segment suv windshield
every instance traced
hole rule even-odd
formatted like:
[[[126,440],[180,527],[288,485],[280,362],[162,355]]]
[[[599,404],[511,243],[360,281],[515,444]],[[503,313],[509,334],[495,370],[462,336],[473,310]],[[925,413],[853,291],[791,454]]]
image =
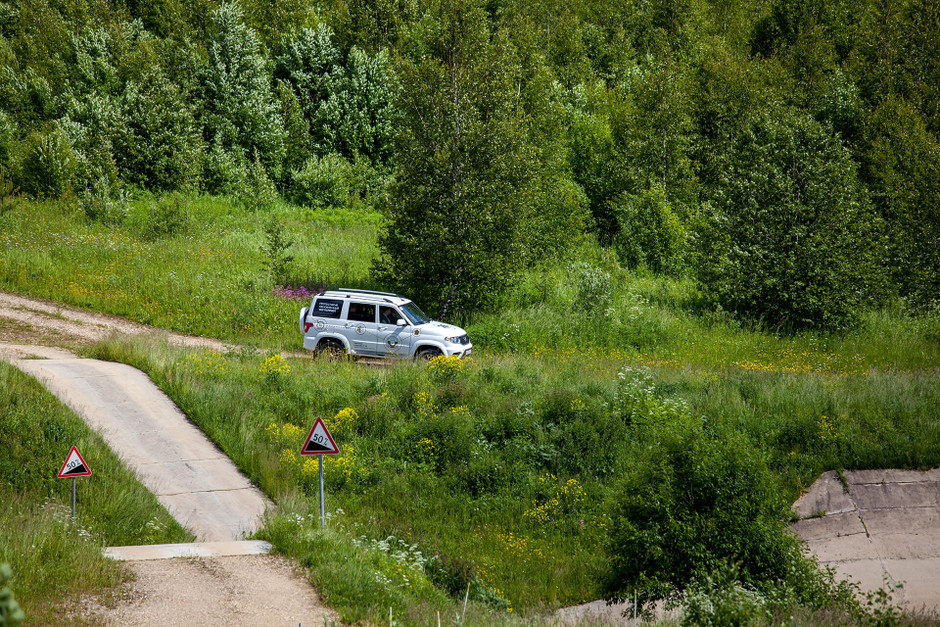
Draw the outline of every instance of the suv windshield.
[[[427,323],[430,320],[416,304],[412,302],[409,302],[401,306],[401,309],[405,315],[413,325],[419,325]]]

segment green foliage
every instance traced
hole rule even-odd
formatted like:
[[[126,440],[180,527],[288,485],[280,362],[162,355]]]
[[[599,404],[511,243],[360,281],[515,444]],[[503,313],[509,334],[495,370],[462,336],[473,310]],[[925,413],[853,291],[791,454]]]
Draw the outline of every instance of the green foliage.
[[[608,547],[612,562],[608,591],[613,598],[627,598],[635,591],[643,605],[663,598],[675,598],[695,579],[716,571],[727,560],[739,562],[741,582],[753,586],[769,581],[784,581],[803,559],[799,543],[787,530],[788,506],[762,454],[741,434],[717,431],[686,414],[675,416],[672,410],[661,410],[653,403],[653,412],[640,411],[632,421],[638,442],[644,445],[619,486],[611,515],[611,527]]]
[[[697,228],[698,253],[694,265],[708,295],[727,311],[792,328],[806,327],[843,328],[854,323],[861,308],[884,291],[879,246],[858,247],[858,238],[878,243],[883,233],[848,153],[827,128],[806,117],[784,110],[775,115],[763,114],[750,122],[729,148],[709,165],[715,185],[711,192],[711,205],[705,205],[705,222]]]
[[[247,175],[241,188],[235,194],[247,211],[254,213],[270,209],[279,198],[274,184],[269,177],[266,169],[259,159],[258,152],[255,150],[254,161],[250,163],[247,169]]]
[[[390,227],[379,239],[383,257],[374,264],[378,278],[417,298],[440,319],[452,313],[491,307],[516,270],[518,260],[532,254],[526,234],[527,220],[538,213],[532,202],[538,187],[539,151],[529,140],[525,121],[516,115],[520,69],[511,44],[499,33],[490,33],[483,10],[469,1],[443,5],[424,44],[432,54],[404,62],[401,68],[403,122],[398,145],[398,169],[386,210]]]
[[[11,589],[7,586],[7,582],[12,578],[13,574],[9,564],[5,563],[0,563],[0,626],[5,627],[15,627],[21,623],[26,617],[16,600]]]
[[[53,123],[48,125],[41,131],[33,131],[27,138],[22,149],[19,181],[24,193],[41,198],[56,198],[63,194],[75,176],[77,168],[77,159],[69,138],[59,125]]]
[[[83,192],[80,198],[81,209],[89,220],[98,222],[109,227],[114,227],[124,222],[128,215],[129,211],[126,194],[123,190],[112,187],[106,179],[102,177],[91,182],[90,186]]]
[[[865,128],[861,151],[862,159],[862,174],[870,186],[874,203],[885,223],[888,239],[888,269],[899,294],[908,299],[914,307],[923,310],[940,302],[940,181],[932,174],[940,169],[940,142],[926,130],[923,117],[906,102],[892,97],[881,104],[870,116]]]
[[[331,152],[321,158],[314,155],[309,157],[301,170],[292,173],[294,184],[291,191],[295,202],[303,206],[317,208],[330,208],[346,206],[350,202],[352,170],[351,165],[343,157]]]
[[[8,212],[14,210],[20,203],[21,199],[19,193],[19,188],[15,186],[8,174],[7,169],[4,165],[0,165],[0,217]]]
[[[205,134],[208,141],[245,158],[255,156],[261,160],[269,174],[275,179],[279,177],[284,156],[283,122],[277,102],[273,94],[270,75],[258,38],[254,31],[243,23],[243,13],[237,2],[225,2],[212,14],[214,33],[208,44],[208,58],[203,77]]]
[[[315,30],[307,28],[285,38],[275,66],[275,76],[289,86],[300,103],[309,126],[307,132],[317,152],[323,155],[334,152],[351,160],[359,153],[375,163],[387,163],[390,158],[396,113],[394,102],[397,85],[386,49],[372,55],[354,46],[344,60],[334,41],[334,32],[322,23]]]
[[[202,158],[201,142],[191,107],[185,96],[160,68],[150,69],[138,82],[129,81],[122,96],[124,117],[127,121],[126,143],[120,146],[118,152],[121,158],[121,169],[125,180],[153,190],[193,189],[197,184]]]
[[[188,231],[192,222],[188,199],[180,194],[173,194],[159,199],[149,205],[144,231],[147,238],[156,239],[178,235]]]
[[[333,73],[342,71],[340,51],[333,42],[333,31],[327,26],[321,23],[316,29],[306,28],[285,37],[281,44],[281,51],[275,61],[274,76],[288,85],[299,103],[308,124],[306,132],[319,151],[325,148],[324,132],[317,123],[320,109],[329,97]]]
[[[203,185],[208,192],[223,195],[228,195],[238,197],[245,194],[248,177],[247,161],[241,151],[224,147],[220,141],[215,141],[206,156],[203,173]]]
[[[290,266],[295,258],[286,252],[293,246],[293,242],[289,239],[280,221],[273,216],[265,227],[265,237],[261,252],[264,256],[264,271],[274,285],[284,285],[289,274]]]
[[[738,582],[739,573],[736,565],[726,563],[719,566],[716,572],[707,574],[701,579],[695,580],[687,589],[682,598],[682,627],[708,627],[741,626],[757,624],[772,618],[765,598],[754,587]]]
[[[604,312],[611,300],[611,279],[610,274],[587,262],[577,262],[571,266],[569,271],[572,281],[576,287],[575,307],[590,312]]]
[[[654,187],[636,196],[622,196],[617,199],[614,211],[619,221],[619,231],[614,239],[613,245],[621,261],[631,268],[644,267],[656,273],[678,274],[684,268],[687,239],[685,226],[675,212],[662,189]]]
[[[392,141],[398,116],[395,104],[397,86],[387,51],[383,50],[372,56],[357,48],[353,48],[348,55],[345,71],[341,67],[330,76],[329,87],[329,98],[321,105],[313,122],[322,129],[325,150],[334,150],[350,158],[357,154],[365,155],[375,163],[387,163],[391,157]]]

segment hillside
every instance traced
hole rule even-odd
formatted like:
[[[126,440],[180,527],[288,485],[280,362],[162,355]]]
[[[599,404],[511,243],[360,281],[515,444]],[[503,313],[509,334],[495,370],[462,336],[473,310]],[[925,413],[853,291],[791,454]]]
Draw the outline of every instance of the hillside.
[[[311,569],[312,581],[348,621],[387,616],[388,607],[417,625],[461,602],[466,590],[486,621],[507,621],[645,585],[650,597],[672,595],[736,559],[739,580],[762,591],[770,612],[839,612],[855,616],[798,557],[784,532],[790,520],[789,505],[823,470],[938,467],[937,378],[940,348],[937,318],[889,310],[869,311],[852,332],[778,334],[746,326],[727,314],[702,312],[692,282],[629,271],[599,245],[586,243],[573,260],[526,271],[498,312],[474,314],[465,320],[477,352],[472,361],[389,366],[270,356],[269,349],[300,351],[294,294],[274,289],[266,270],[264,221],[272,215],[280,217],[296,267],[315,269],[330,284],[368,284],[368,269],[343,263],[353,245],[367,251],[381,222],[366,226],[347,212],[319,211],[303,222],[291,221],[292,205],[275,205],[266,215],[206,197],[189,200],[186,209],[202,227],[152,241],[131,223],[108,227],[62,211],[55,203],[25,204],[3,217],[3,286],[181,331],[234,340],[246,348],[226,353],[129,338],[78,338],[91,356],[127,362],[145,370],[279,507],[262,536]],[[295,453],[315,416],[326,418],[344,453],[326,468],[332,532],[317,532],[315,476]],[[668,568],[644,572],[618,566],[644,558]],[[26,318],[2,327],[44,339]],[[131,216],[145,216],[155,201],[134,201]],[[790,567],[803,574],[785,584],[773,584]]]
[[[791,504],[823,471],[940,467],[940,108],[940,12],[929,2],[756,1],[518,2],[341,2],[18,0],[0,4],[0,290],[90,310],[88,326],[106,315],[240,347],[179,347],[141,337],[49,336],[21,315],[0,319],[0,334],[73,345],[87,355],[133,364],[153,379],[278,506],[260,535],[309,569],[311,580],[347,621],[385,622],[389,607],[409,625],[455,615],[466,597],[478,622],[537,621],[559,606],[636,594],[641,604],[695,598],[771,623],[794,614],[810,625],[885,619],[815,567],[787,532]],[[311,359],[302,353],[296,314],[314,291],[335,286],[406,293],[432,315],[465,326],[474,342],[474,360],[376,366]],[[63,414],[37,422],[50,403],[18,375],[2,369],[3,395],[31,400],[0,405],[0,430],[28,460],[75,421]],[[0,465],[3,527],[62,539],[77,532],[49,516],[66,501],[59,487],[24,483],[15,464]],[[331,528],[318,530],[314,470],[295,453],[316,416],[325,418],[344,449],[328,466]],[[172,527],[149,535],[143,523],[165,516],[142,495],[134,497],[137,528],[116,529],[109,510],[89,522],[93,538],[125,533],[142,542],[179,533]],[[84,547],[88,591],[105,591],[122,577]],[[31,533],[14,532],[0,547],[0,558],[22,574]],[[55,599],[39,596],[45,617],[56,616]],[[42,587],[36,577],[13,591]],[[138,494],[130,481],[113,489]]]

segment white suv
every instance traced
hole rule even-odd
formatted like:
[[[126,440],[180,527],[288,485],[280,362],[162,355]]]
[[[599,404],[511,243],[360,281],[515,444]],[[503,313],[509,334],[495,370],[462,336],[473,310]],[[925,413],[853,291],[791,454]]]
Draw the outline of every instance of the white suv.
[[[397,294],[359,290],[345,289],[325,292],[314,297],[309,307],[304,307],[299,313],[299,328],[304,335],[303,346],[308,350],[378,357],[396,356],[429,359],[439,355],[465,357],[470,355],[472,348],[468,334],[459,327],[430,320],[415,303]]]

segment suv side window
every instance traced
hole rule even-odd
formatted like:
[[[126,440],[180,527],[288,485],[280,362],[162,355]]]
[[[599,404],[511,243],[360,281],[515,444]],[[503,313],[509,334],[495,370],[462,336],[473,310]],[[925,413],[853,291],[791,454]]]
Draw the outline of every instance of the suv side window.
[[[401,316],[395,308],[388,306],[380,306],[379,313],[379,324],[387,324],[396,325]]]
[[[343,301],[339,300],[326,299],[320,298],[315,303],[311,315],[326,318],[339,318],[341,314]]]
[[[347,316],[347,320],[352,321],[374,323],[376,322],[376,308],[374,304],[357,303],[351,302],[349,306],[349,310]]]

